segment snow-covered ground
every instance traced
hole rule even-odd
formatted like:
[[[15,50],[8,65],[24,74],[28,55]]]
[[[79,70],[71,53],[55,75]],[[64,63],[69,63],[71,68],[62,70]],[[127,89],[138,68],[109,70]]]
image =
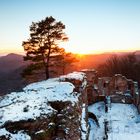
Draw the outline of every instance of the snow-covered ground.
[[[100,127],[97,126],[95,122],[92,121],[94,120],[89,119],[90,127],[90,135],[89,140],[103,140],[104,135],[105,137],[104,126],[104,122],[107,121],[108,121],[108,125],[109,129],[108,134],[108,140],[139,140],[140,138],[140,115],[139,115],[135,106],[131,104],[127,104],[111,103],[111,107],[109,108],[108,113],[105,113],[104,108],[104,102],[98,102],[88,107],[88,111],[91,112],[93,112],[97,117],[99,121]]]

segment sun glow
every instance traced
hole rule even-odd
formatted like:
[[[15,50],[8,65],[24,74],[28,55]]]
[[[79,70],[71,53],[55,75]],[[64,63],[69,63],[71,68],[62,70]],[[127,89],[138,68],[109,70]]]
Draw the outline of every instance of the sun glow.
[[[0,54],[5,55],[11,53],[22,54],[23,56],[24,52],[24,51],[22,47],[18,46],[19,47],[6,47],[2,48],[4,47],[0,48]]]
[[[69,52],[70,52],[81,55],[81,56],[85,54],[99,54],[109,52],[132,52],[140,49],[137,49],[140,47],[138,47],[139,45],[138,44],[130,45],[123,45],[125,44],[119,45],[117,44],[116,46],[112,44],[97,44],[94,46],[93,44],[92,48],[90,44],[90,46],[83,44],[75,46],[77,45],[68,44],[70,43],[66,44],[68,43],[64,44],[62,44],[62,47],[65,48],[66,51]]]

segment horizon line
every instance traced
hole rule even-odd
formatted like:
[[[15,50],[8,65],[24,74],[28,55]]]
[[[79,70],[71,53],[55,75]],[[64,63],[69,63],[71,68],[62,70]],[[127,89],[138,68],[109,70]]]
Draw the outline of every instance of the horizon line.
[[[71,52],[72,54],[79,55],[94,55],[107,54],[111,54],[115,53],[113,54],[118,53],[128,53],[139,52],[140,50],[140,49],[138,50],[123,50],[109,51],[102,52],[94,53],[75,53]],[[0,56],[5,56],[9,54],[14,54],[21,55],[25,55],[25,52],[12,52],[14,51],[10,52],[0,53]]]

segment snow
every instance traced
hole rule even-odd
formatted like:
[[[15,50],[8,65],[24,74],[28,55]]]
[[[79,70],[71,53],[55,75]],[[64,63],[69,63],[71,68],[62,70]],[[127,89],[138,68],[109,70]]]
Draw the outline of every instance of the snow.
[[[14,92],[5,96],[2,99],[1,97],[0,108],[0,126],[2,126],[5,122],[10,121],[14,122],[16,121],[32,119],[35,119],[40,116],[52,114],[52,113],[56,111],[50,106],[48,102],[51,101],[71,101],[73,105],[74,104],[78,101],[78,95],[73,92],[74,88],[74,85],[68,82],[61,82],[56,80],[58,79],[51,79],[49,80],[31,84],[27,86],[23,89],[23,92]]]
[[[81,122],[81,126],[82,132],[81,130],[82,134],[81,132],[82,135],[81,136],[82,140],[86,140],[86,138],[88,130],[86,120],[86,104],[83,104],[82,107],[82,113]]]
[[[6,138],[10,138],[10,140],[31,140],[30,136],[29,136],[25,133],[21,131],[20,131],[17,133],[13,134],[9,132],[4,128],[2,129],[0,129],[0,136],[6,136]]]
[[[98,119],[100,127],[97,126],[94,121],[90,119],[89,122],[91,127],[90,130],[91,128],[90,133],[89,140],[103,140],[104,132],[104,124],[103,124],[105,116],[104,102],[98,102],[100,103],[96,103],[94,104],[89,106],[88,108],[88,112],[91,112],[95,114]]]
[[[97,84],[94,84],[93,86],[95,90],[98,90],[98,88]]]
[[[90,129],[89,138],[89,140],[93,140],[95,133],[97,130],[98,129],[95,122],[91,119],[89,117],[88,121]]]
[[[121,134],[120,132],[119,134],[115,134],[112,136],[109,135],[109,136],[108,140],[136,140],[140,139],[140,133],[131,134],[129,133],[123,133]]]
[[[41,131],[38,131],[34,134],[38,134],[46,132],[43,130],[39,130]]]
[[[67,79],[73,80],[74,78],[74,80],[78,80],[82,82],[81,88],[85,89],[83,88],[85,88],[87,84],[86,75],[84,72],[74,72],[70,73],[66,75],[60,76],[59,80],[61,81],[65,81]]]
[[[83,81],[85,79],[86,75],[85,73],[81,72],[74,72],[69,74],[68,74],[60,77],[60,80],[71,79],[73,79]]]
[[[104,131],[104,121],[107,120],[108,122],[109,131],[108,132],[108,140],[130,140],[135,139],[133,140],[140,139],[140,115],[139,115],[135,106],[131,104],[125,104],[115,103],[111,103],[111,107],[109,108],[108,113],[105,113],[104,108],[104,103],[102,102],[98,102],[88,107],[88,111],[91,112],[92,112],[97,116],[99,123],[100,127],[97,127],[93,120],[90,119],[89,122],[91,127],[89,140],[102,140],[104,136],[105,132]]]
[[[0,125],[2,125],[6,122],[9,121],[13,122],[23,120],[34,119],[40,116],[42,115],[40,114],[48,114],[53,112],[54,111],[51,107],[47,105],[47,100],[42,98],[41,95],[34,92],[26,92],[28,93],[21,92],[23,93],[19,93],[21,95],[19,96],[18,93],[13,93],[12,96],[10,94],[7,98],[7,101],[5,98],[4,102],[7,106],[6,107],[2,107],[2,101],[0,104],[2,108],[0,108],[0,117],[1,115]],[[12,99],[14,98],[14,100],[12,103]],[[11,100],[10,101],[10,96],[11,98]],[[8,102],[9,100],[9,104]]]

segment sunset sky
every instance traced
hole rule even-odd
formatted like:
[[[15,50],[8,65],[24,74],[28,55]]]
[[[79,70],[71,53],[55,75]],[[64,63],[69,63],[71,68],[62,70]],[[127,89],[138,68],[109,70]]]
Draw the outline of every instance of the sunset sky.
[[[65,43],[63,46],[69,51],[76,53],[97,53],[117,51],[121,51],[140,50],[140,0],[0,0],[0,53],[8,53],[12,52],[17,53],[22,53],[23,49],[21,45],[23,41],[27,40],[29,36],[29,26],[31,25],[32,21],[36,22],[43,19],[48,16],[53,16],[57,21],[61,21],[67,26],[65,31],[69,38],[69,42]]]

